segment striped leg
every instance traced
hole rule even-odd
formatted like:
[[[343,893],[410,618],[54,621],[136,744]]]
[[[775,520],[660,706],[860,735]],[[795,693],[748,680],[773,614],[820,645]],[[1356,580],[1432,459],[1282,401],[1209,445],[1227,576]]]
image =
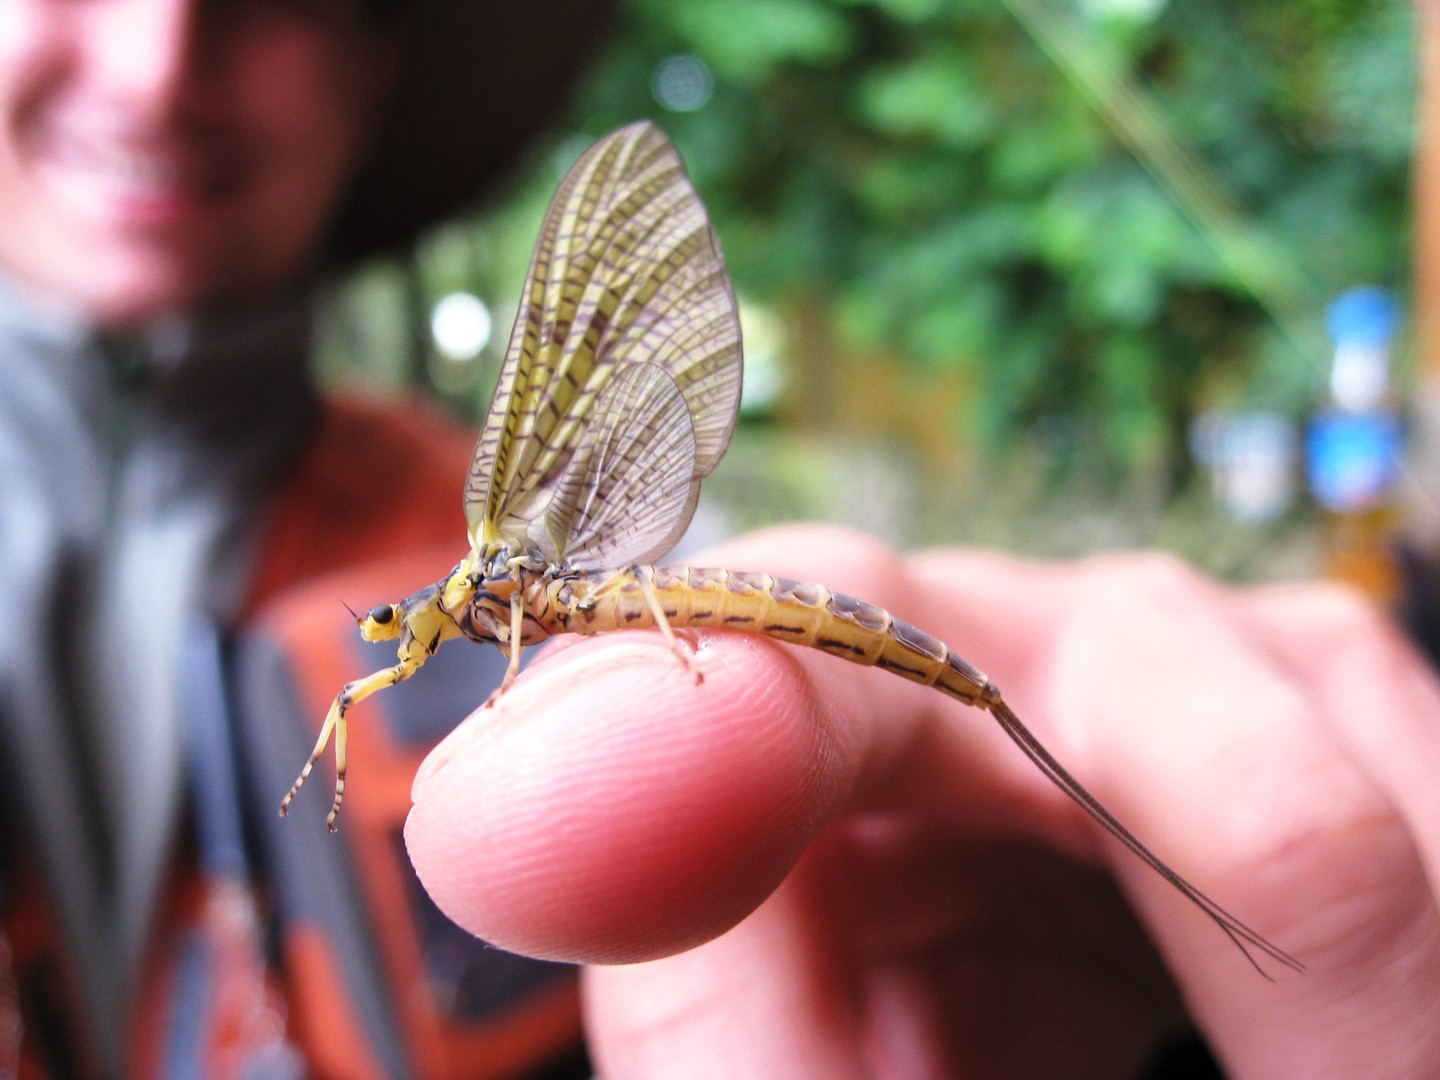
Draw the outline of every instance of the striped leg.
[[[697,685],[703,682],[703,672],[698,668],[690,654],[680,646],[676,633],[670,623],[653,582],[654,567],[645,565],[637,565],[616,571],[596,586],[576,604],[576,610],[583,613],[594,609],[599,602],[618,592],[632,581],[636,583],[656,628],[662,633],[672,653],[686,670],[693,675]]]
[[[499,647],[507,649],[508,665],[501,683],[489,696],[481,708],[488,709],[509,689],[518,675],[523,647],[521,643],[525,611],[521,591],[517,589],[511,594],[510,605],[510,616],[509,639],[507,643],[496,643]]]
[[[670,623],[653,583],[653,566],[634,566],[628,572],[632,574],[640,589],[645,602],[658,628],[664,637],[672,653],[686,670],[693,675],[695,684],[700,685],[704,679],[703,673],[695,663],[692,655],[681,647],[676,634]]]
[[[282,801],[279,811],[282,817],[287,814],[289,806],[310,775],[333,735],[336,749],[336,781],[333,803],[326,820],[330,832],[336,831],[336,820],[343,800],[347,762],[347,731],[346,714],[351,706],[377,692],[407,679],[419,668],[420,662],[403,660],[396,665],[347,684],[335,698],[327,714],[312,752],[291,788]]]

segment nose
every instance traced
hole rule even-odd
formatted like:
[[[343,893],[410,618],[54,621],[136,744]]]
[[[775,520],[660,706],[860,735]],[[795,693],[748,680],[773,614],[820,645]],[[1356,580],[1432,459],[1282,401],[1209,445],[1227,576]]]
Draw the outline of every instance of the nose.
[[[90,41],[92,71],[96,73],[111,99],[124,107],[132,121],[156,121],[168,119],[185,108],[204,69],[199,54],[204,0],[95,0],[96,19]]]

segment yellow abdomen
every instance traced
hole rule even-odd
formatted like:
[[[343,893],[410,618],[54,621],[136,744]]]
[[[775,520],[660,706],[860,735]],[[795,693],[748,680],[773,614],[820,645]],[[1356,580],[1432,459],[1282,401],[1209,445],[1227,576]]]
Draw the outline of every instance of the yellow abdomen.
[[[879,667],[911,680],[932,686],[968,704],[988,706],[1000,700],[999,692],[985,676],[940,641],[878,607],[819,585],[764,574],[679,566],[675,567],[641,567],[619,579],[611,572],[596,572],[553,584],[547,592],[547,611],[536,615],[551,633],[570,632],[588,634],[616,629],[653,627],[657,624],[636,574],[648,576],[663,614],[672,627],[716,627],[765,636],[796,645],[814,648],[862,665]]]

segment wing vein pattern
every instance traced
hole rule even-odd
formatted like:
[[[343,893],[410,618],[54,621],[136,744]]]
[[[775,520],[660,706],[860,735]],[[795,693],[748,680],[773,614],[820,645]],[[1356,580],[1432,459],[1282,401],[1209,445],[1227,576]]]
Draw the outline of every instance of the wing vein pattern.
[[[672,145],[659,129],[643,121],[621,129],[592,147],[569,171],[544,220],[505,359],[467,480],[463,501],[473,544],[508,543],[516,551],[537,552],[550,562],[623,565],[655,559],[682,533],[693,511],[699,480],[710,473],[728,445],[739,402],[741,368],[738,311],[715,233]]]

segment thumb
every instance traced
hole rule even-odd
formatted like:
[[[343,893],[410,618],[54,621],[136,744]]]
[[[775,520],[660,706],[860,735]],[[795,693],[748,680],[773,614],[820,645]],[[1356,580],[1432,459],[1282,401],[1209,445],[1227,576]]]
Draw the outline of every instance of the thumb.
[[[702,636],[695,659],[705,679],[701,688],[655,634],[618,633],[557,650],[532,667],[494,707],[477,712],[432,753],[415,782],[405,839],[418,874],[436,903],[461,926],[500,947],[538,957],[595,963],[631,962],[674,953],[715,937],[747,915],[781,882],[808,843],[848,796],[863,757],[861,729],[819,709],[795,656],[769,641],[724,634]]]

